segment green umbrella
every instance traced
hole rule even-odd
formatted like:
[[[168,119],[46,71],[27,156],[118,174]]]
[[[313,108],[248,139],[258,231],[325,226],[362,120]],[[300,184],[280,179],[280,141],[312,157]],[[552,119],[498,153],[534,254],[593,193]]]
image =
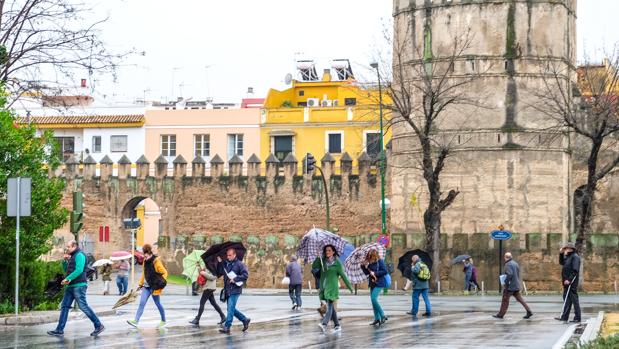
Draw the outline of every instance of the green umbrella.
[[[206,251],[202,250],[194,250],[184,258],[183,261],[183,270],[182,274],[188,277],[192,283],[196,281],[199,275],[199,271],[205,268],[205,264],[201,257],[201,255]]]

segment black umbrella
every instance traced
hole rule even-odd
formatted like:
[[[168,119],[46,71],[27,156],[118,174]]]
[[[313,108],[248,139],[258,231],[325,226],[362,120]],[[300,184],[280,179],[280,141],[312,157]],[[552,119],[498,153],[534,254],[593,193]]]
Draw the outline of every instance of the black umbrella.
[[[464,254],[466,255],[460,255],[452,259],[451,263],[452,265],[463,262],[464,261],[470,258],[472,256]]]
[[[204,261],[206,266],[213,274],[217,275],[217,263],[218,265],[217,256],[224,260],[226,259],[226,251],[231,248],[236,249],[237,259],[242,260],[246,252],[246,248],[244,246],[241,242],[233,242],[229,241],[218,244],[212,245],[206,252],[201,255],[201,257]]]
[[[53,298],[57,295],[62,291],[63,287],[61,283],[64,278],[62,274],[56,274],[56,276],[52,279],[48,281],[46,287],[44,291],[44,295],[49,298]]]
[[[411,250],[407,252],[399,258],[397,268],[402,272],[403,276],[409,279],[412,279],[411,271],[412,263],[411,259],[413,255],[418,255],[423,263],[425,263],[431,271],[432,265],[432,259],[428,253],[422,250],[417,249],[415,250]]]

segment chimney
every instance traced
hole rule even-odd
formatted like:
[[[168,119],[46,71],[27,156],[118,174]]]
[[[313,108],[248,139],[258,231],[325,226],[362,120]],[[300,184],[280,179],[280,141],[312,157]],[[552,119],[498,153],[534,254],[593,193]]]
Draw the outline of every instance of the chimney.
[[[331,76],[330,69],[324,69],[323,74],[322,81],[327,82],[331,81]]]
[[[81,85],[80,83],[81,88],[86,88],[87,86],[87,80],[85,79],[81,79]]]
[[[247,96],[249,97],[253,97],[254,93],[254,91],[253,87],[248,87],[247,92]]]

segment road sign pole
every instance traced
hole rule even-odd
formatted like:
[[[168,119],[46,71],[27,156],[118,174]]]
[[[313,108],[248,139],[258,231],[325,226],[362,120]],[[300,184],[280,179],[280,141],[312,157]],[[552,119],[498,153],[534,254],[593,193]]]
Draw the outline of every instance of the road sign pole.
[[[135,287],[135,239],[135,235],[136,229],[132,229],[131,231],[132,237],[131,266],[131,284],[133,290]]]
[[[500,275],[502,275],[502,264],[503,246],[503,240],[499,240],[499,260],[498,258],[499,266],[499,278],[500,280]],[[499,292],[501,292],[501,284],[499,281]]]
[[[15,314],[17,321],[19,314],[19,258],[20,253],[19,249],[20,245],[20,212],[21,208],[20,205],[21,197],[20,199],[21,189],[21,178],[17,176],[17,184],[16,207],[16,261],[15,284]]]

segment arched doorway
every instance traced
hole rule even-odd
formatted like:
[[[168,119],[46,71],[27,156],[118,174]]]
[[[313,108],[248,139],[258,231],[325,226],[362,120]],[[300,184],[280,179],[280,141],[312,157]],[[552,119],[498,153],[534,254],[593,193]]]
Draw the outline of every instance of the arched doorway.
[[[161,230],[161,212],[159,207],[151,198],[138,196],[128,201],[123,208],[122,213],[122,219],[131,218],[138,218],[141,222],[141,226],[136,235],[136,247],[140,247],[147,243],[153,245],[157,243]]]

